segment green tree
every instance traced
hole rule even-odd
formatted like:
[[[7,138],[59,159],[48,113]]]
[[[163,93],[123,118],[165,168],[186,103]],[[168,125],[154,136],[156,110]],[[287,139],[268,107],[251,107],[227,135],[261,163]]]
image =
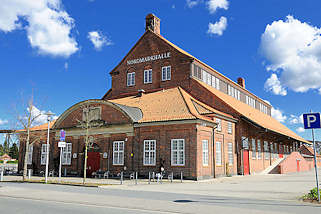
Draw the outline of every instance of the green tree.
[[[18,159],[18,147],[16,143],[13,143],[11,147],[10,146],[9,156],[14,159]]]
[[[4,153],[3,145],[1,143],[0,145],[0,155],[1,157]]]
[[[8,140],[7,136],[6,138],[3,145],[3,150],[4,154],[8,154],[10,151],[10,146],[8,141],[7,138]]]

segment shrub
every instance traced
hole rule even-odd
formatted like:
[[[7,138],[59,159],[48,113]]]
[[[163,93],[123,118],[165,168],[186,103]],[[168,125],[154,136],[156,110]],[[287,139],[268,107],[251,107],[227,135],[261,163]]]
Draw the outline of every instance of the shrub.
[[[3,160],[0,160],[0,163],[3,163]]]
[[[14,160],[16,161],[7,161],[7,163],[11,163],[16,164],[18,163],[18,160]]]
[[[315,188],[314,188],[311,190],[309,191],[311,192],[303,196],[303,199],[314,200],[318,200],[318,194],[316,186]]]

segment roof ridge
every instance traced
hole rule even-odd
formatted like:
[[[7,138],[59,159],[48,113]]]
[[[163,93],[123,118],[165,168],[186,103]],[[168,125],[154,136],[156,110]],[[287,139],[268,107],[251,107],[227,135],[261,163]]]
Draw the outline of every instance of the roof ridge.
[[[190,108],[189,105],[188,105],[186,100],[185,99],[184,95],[183,95],[181,90],[182,90],[180,86],[177,87],[177,88],[185,104],[187,108],[190,113],[191,114],[196,118],[198,118],[196,115],[192,113]]]

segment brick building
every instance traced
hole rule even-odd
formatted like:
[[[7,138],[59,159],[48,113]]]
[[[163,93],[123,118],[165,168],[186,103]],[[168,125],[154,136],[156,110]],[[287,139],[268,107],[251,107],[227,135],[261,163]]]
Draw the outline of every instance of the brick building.
[[[85,131],[79,125],[86,115],[90,115],[90,120],[98,125],[90,129],[90,138],[91,146],[89,150],[87,170],[89,174],[99,169],[116,173],[125,169],[129,171],[138,171],[139,175],[146,176],[149,171],[158,171],[162,165],[166,171],[176,174],[183,172],[186,178],[200,179],[237,174],[249,174],[262,171],[284,155],[297,150],[301,144],[308,142],[271,117],[271,106],[245,88],[245,82],[244,78],[238,78],[237,83],[229,79],[212,68],[167,40],[160,33],[160,20],[152,14],[146,16],[146,31],[123,59],[110,73],[112,80],[112,88],[100,99],[83,101],[69,108],[55,121],[50,124],[51,129],[50,138],[50,168],[55,170],[59,156],[57,142],[59,138],[59,130],[65,129],[67,146],[63,153],[63,167],[70,173],[81,175],[83,171]],[[40,170],[44,169],[46,149],[43,140],[34,144],[28,155],[35,157],[29,162]],[[21,170],[24,146],[20,146],[19,166]],[[44,132],[45,125],[33,128],[35,132]]]

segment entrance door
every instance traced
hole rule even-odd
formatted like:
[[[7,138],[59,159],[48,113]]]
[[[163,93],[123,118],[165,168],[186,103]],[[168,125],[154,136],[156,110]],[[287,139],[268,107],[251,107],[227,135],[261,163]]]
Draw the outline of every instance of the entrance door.
[[[300,172],[300,160],[297,160],[297,172]]]
[[[283,158],[283,152],[284,154],[283,146],[281,145],[279,145],[279,158]]]
[[[244,175],[249,175],[249,150],[243,150],[243,171]]]
[[[87,172],[86,172],[89,178],[92,174],[92,173],[98,171],[100,167],[100,153],[98,152],[88,152],[87,167]]]

